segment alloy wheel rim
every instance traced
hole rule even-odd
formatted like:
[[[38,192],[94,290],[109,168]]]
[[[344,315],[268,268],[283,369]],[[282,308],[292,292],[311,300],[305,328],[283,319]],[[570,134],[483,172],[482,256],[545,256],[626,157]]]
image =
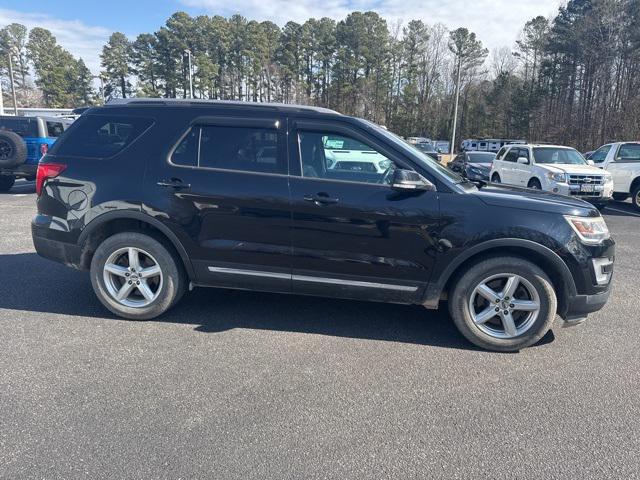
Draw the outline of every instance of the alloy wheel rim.
[[[156,259],[146,251],[135,247],[124,247],[113,252],[106,261],[103,270],[103,277],[106,288],[111,297],[121,305],[132,308],[142,308],[147,306],[157,299],[163,284],[163,273]]]
[[[13,147],[6,141],[0,141],[0,159],[4,160],[10,158],[13,152]]]
[[[540,312],[540,298],[538,292],[528,280],[516,274],[504,273],[490,276],[481,281],[474,289],[470,296],[468,305],[472,320],[476,327],[484,333],[494,338],[501,339],[509,339],[517,337],[528,331],[536,321]]]

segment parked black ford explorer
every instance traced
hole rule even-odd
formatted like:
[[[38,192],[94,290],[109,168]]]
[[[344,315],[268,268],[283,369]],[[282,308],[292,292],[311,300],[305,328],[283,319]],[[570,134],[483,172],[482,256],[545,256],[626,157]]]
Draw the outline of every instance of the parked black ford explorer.
[[[113,313],[131,319],[151,319],[173,306],[190,286],[210,286],[413,304],[435,310],[446,299],[455,324],[468,340],[484,348],[504,351],[517,350],[537,342],[551,327],[556,313],[568,323],[577,323],[607,303],[615,248],[599,211],[582,200],[499,185],[476,187],[372,123],[319,108],[265,104],[138,99],[115,102],[86,112],[70,127],[41,162],[37,175],[38,211],[32,226],[34,244],[40,255],[88,271],[98,298]],[[325,148],[335,149],[338,144],[366,144],[383,170],[362,167],[362,162],[344,162],[339,168],[325,157]]]

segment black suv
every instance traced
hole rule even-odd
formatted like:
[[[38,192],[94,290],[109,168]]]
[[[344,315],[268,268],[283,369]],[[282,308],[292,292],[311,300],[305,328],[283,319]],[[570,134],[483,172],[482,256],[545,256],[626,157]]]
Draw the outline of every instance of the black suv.
[[[420,305],[434,310],[446,299],[455,324],[470,341],[484,348],[504,351],[517,350],[537,342],[549,330],[557,313],[567,323],[578,323],[608,301],[615,245],[599,212],[586,201],[495,184],[479,188],[438,164],[384,129],[369,122],[324,109],[300,106],[210,101],[137,99],[117,101],[85,112],[58,141],[40,163],[37,178],[38,212],[32,223],[33,240],[39,255],[89,271],[95,292],[105,307],[121,317],[150,320],[173,306],[190,286],[207,286],[326,296]],[[370,161],[361,152],[343,152],[358,161],[332,162],[327,154],[353,144],[368,146]]]

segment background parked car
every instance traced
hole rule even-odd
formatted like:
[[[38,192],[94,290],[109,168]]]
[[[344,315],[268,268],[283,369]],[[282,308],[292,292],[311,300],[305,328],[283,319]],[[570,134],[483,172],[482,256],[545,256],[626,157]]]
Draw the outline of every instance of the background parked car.
[[[466,178],[472,181],[477,181],[488,182],[493,161],[496,156],[494,153],[488,152],[463,152],[465,153],[458,154],[453,161],[448,164],[449,168]]]
[[[439,151],[432,143],[428,142],[422,142],[412,145],[416,148],[421,152],[429,156],[435,160],[441,163],[441,155]]]
[[[640,210],[640,142],[617,142],[604,145],[599,148],[590,155],[588,157],[595,165],[606,170],[612,175],[613,181],[613,199],[620,201],[625,201],[630,195],[635,209]]]
[[[0,192],[9,191],[17,178],[35,179],[38,162],[56,140],[73,121],[69,119],[56,117],[25,117],[2,115],[0,119]]]
[[[613,192],[613,183],[611,174],[605,172],[587,163],[584,157],[576,150],[567,146],[533,144],[535,145],[511,145],[503,147],[497,155],[493,163],[490,177],[492,182],[501,183],[543,190],[584,199],[601,208],[609,201]]]

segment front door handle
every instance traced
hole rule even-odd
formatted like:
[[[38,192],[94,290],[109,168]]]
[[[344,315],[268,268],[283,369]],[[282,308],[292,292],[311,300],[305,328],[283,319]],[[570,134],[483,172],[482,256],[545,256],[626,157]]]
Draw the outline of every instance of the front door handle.
[[[176,178],[172,178],[169,180],[162,180],[158,182],[157,181],[157,185],[163,187],[179,189],[189,188],[192,186],[191,185],[187,183],[183,183],[181,179]]]
[[[306,201],[312,202],[318,205],[323,205],[334,204],[338,203],[339,199],[338,198],[330,197],[327,193],[322,192],[314,195],[306,195],[302,198]]]

